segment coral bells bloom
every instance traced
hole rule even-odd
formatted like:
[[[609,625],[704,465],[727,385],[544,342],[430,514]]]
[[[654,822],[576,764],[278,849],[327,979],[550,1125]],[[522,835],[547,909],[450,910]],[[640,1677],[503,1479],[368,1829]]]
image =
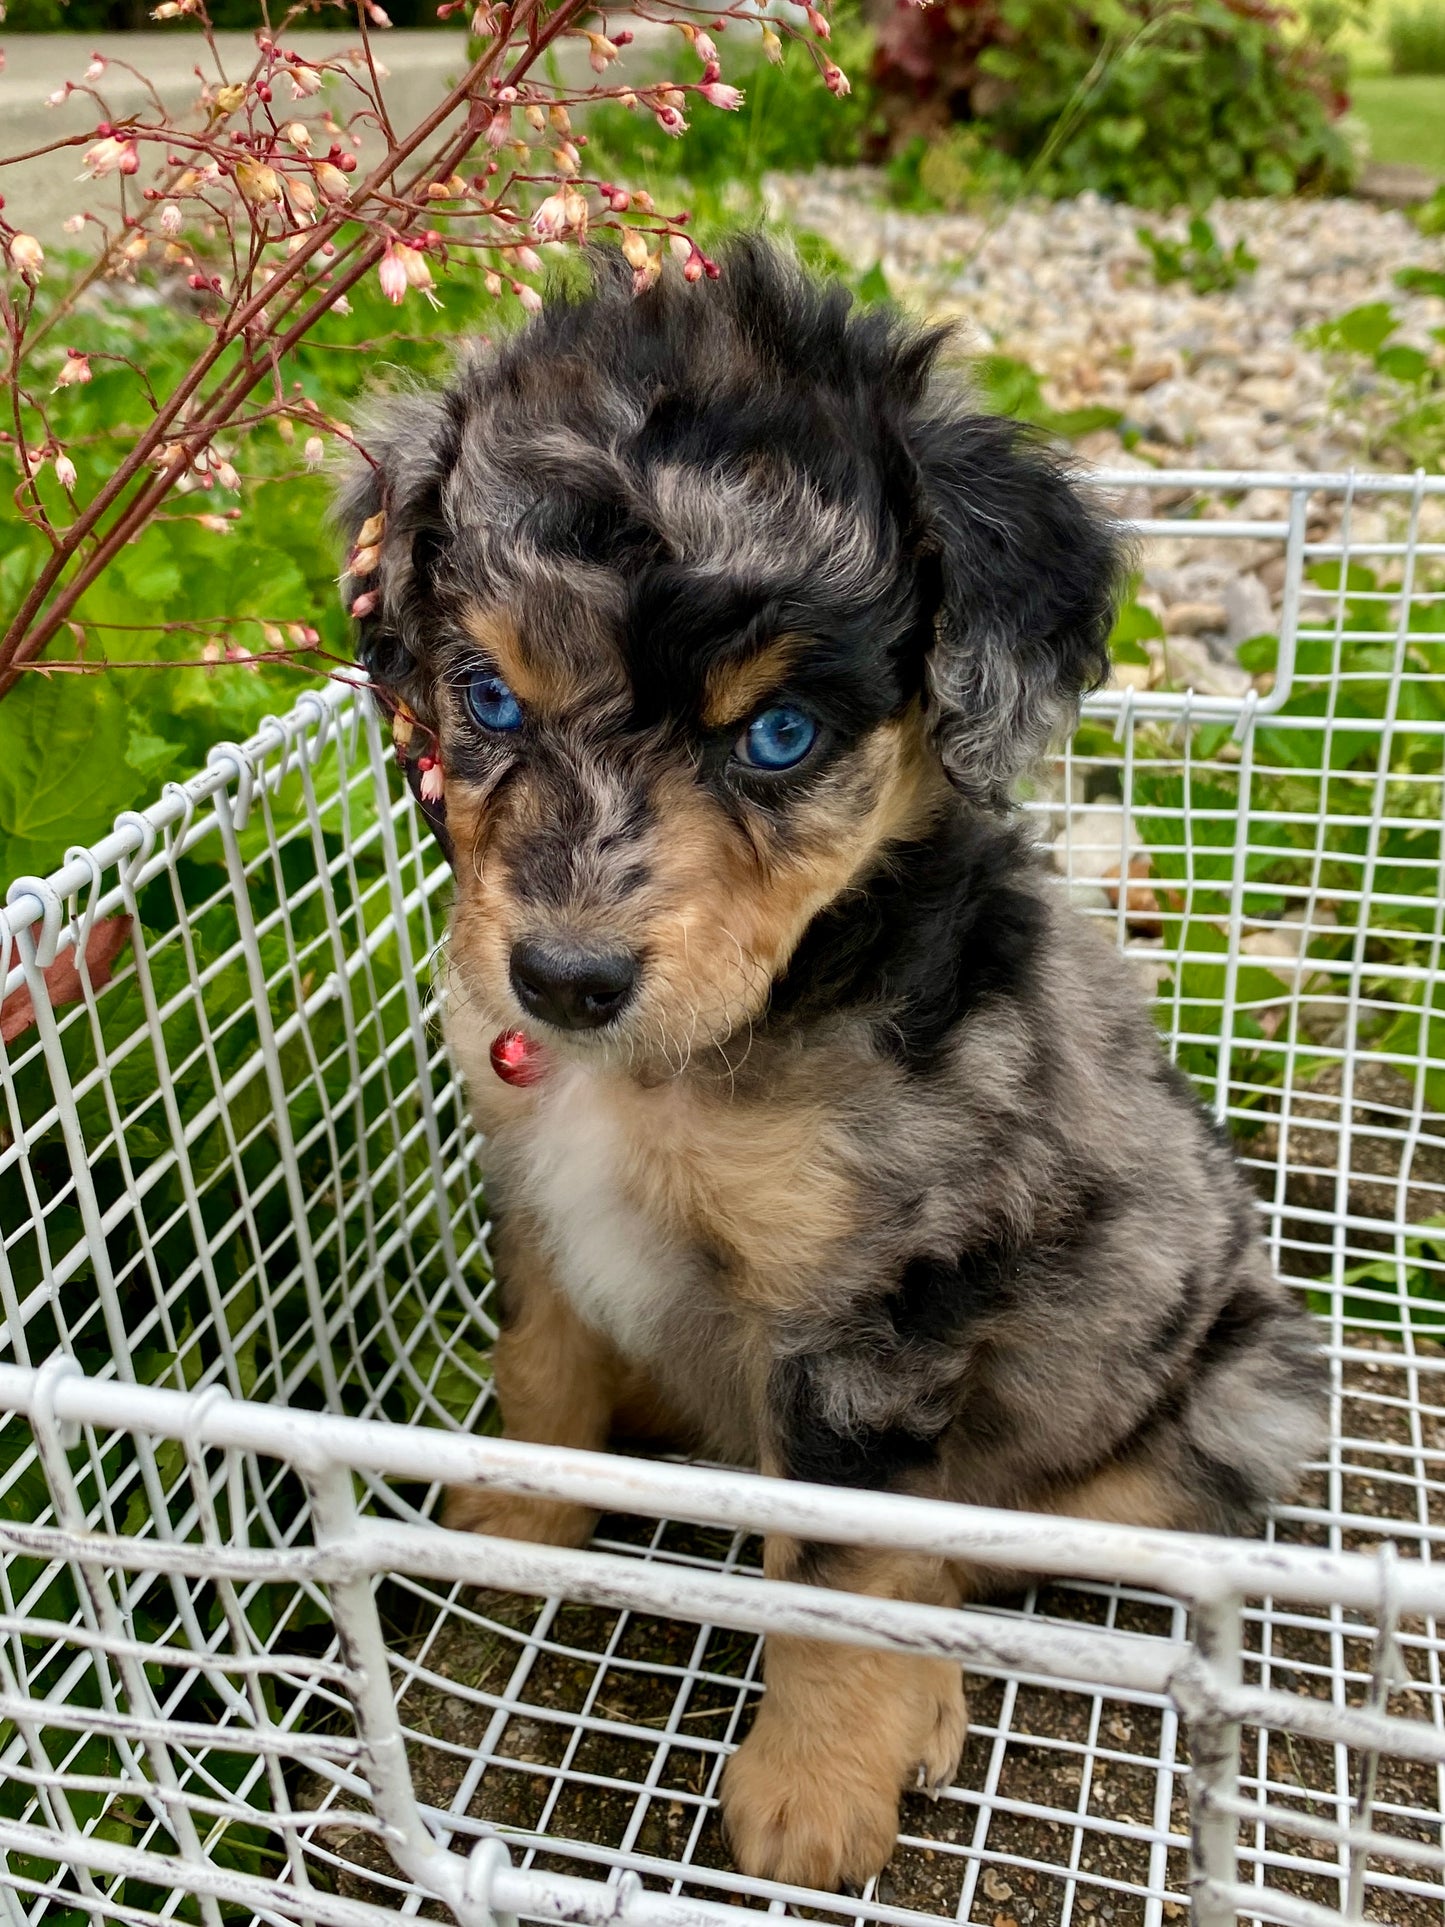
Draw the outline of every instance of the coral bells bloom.
[[[303,449],[303,459],[308,470],[315,471],[322,467],[325,459],[325,445],[323,439],[317,434],[306,439]]]
[[[104,57],[98,53],[93,53],[90,62],[84,72],[83,78],[86,82],[93,83],[99,81],[106,72],[108,63]]]
[[[332,163],[323,161],[316,164],[315,171],[317,185],[327,200],[335,204],[349,200],[350,191],[345,174]]]
[[[399,305],[407,293],[409,284],[405,264],[398,258],[394,247],[389,244],[378,267],[378,277],[382,291],[393,305]]]
[[[780,64],[783,58],[783,48],[781,38],[765,23],[762,30],[762,42],[763,50],[768,60],[774,64]]]
[[[423,801],[434,805],[440,803],[444,796],[444,773],[437,758],[424,756],[418,759],[417,767],[420,774],[419,794]]]
[[[44,252],[38,240],[28,233],[18,232],[11,236],[8,245],[8,253],[11,265],[27,283],[32,285],[40,278],[44,264]]]
[[[275,169],[265,164],[242,158],[235,166],[235,180],[238,191],[249,206],[256,209],[282,200],[280,180]]]
[[[587,36],[590,46],[589,63],[595,73],[601,74],[605,72],[609,64],[618,57],[618,49],[615,43],[602,33],[588,31]]]
[[[77,179],[101,179],[113,172],[135,174],[139,167],[139,156],[136,141],[132,138],[122,139],[108,133],[88,148],[83,156],[83,172]]]
[[[567,198],[560,194],[552,194],[542,201],[534,212],[532,220],[533,230],[544,240],[560,239],[566,232],[568,227]]]
[[[320,91],[323,77],[317,70],[308,66],[299,64],[285,70],[286,76],[291,82],[294,98],[312,97]]]
[[[65,453],[57,453],[54,462],[55,475],[63,488],[69,491],[74,488],[77,478],[77,472],[73,462]]]
[[[823,69],[823,79],[830,92],[841,98],[851,93],[851,84],[844,72],[836,64],[826,63]]]
[[[668,105],[661,105],[654,109],[655,117],[661,130],[675,138],[679,137],[687,130],[687,123],[681,112],[675,107]]]
[[[735,111],[741,107],[745,95],[739,88],[716,81],[700,85],[698,91],[702,98],[715,107],[726,110]]]
[[[174,238],[180,231],[182,224],[182,215],[180,207],[175,202],[166,202],[160,210],[159,223],[162,234],[168,238]]]
[[[435,306],[441,305],[434,291],[434,284],[429,263],[422,252],[403,243],[397,242],[393,250],[394,256],[401,264],[407,285],[419,291]]]
[[[87,355],[71,348],[67,353],[67,357],[58,373],[54,386],[56,390],[72,385],[88,383],[92,378],[92,372]]]
[[[525,311],[532,314],[540,313],[543,306],[541,298],[533,287],[513,281],[512,291]]]

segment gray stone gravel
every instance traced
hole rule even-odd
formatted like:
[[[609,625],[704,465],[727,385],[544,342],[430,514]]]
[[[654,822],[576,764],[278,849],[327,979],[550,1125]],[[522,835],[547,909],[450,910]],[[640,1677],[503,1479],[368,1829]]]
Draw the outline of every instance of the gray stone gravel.
[[[1383,426],[1401,407],[1401,390],[1356,361],[1333,360],[1300,341],[1301,332],[1361,304],[1389,300],[1401,321],[1398,340],[1440,355],[1431,331],[1445,327],[1445,300],[1397,289],[1393,277],[1404,265],[1445,268],[1445,241],[1424,237],[1402,212],[1347,198],[1218,202],[1208,216],[1226,252],[1241,238],[1259,265],[1229,290],[1199,295],[1184,280],[1160,287],[1137,227],[1184,238],[1185,216],[1162,219],[1088,195],[1057,203],[1021,203],[1000,216],[904,213],[883,203],[878,175],[866,170],[834,170],[767,181],[771,211],[821,235],[859,269],[880,265],[896,297],[919,314],[956,323],[962,354],[999,353],[1027,363],[1042,377],[1045,400],[1062,411],[1098,406],[1120,411],[1121,427],[1090,432],[1074,445],[1085,463],[1142,470],[1188,467],[1308,472],[1394,466]],[[1220,514],[1278,520],[1288,508],[1284,492],[1263,485],[1229,500],[1129,489],[1117,505],[1124,514],[1157,516],[1188,500],[1194,515],[1176,538],[1151,539],[1143,550],[1139,600],[1160,616],[1166,639],[1148,644],[1148,667],[1119,666],[1119,680],[1238,697],[1251,681],[1232,656],[1238,643],[1276,628],[1285,578],[1282,543],[1209,539],[1199,525]],[[1398,509],[1361,502],[1352,510],[1352,540],[1363,543],[1395,538]],[[1315,539],[1338,527],[1338,499],[1312,507],[1309,533]],[[1425,503],[1420,533],[1437,541],[1445,535],[1445,500]]]
[[[1135,230],[1142,223],[1182,239],[1185,217],[1162,219],[1087,194],[1069,202],[1016,204],[991,226],[988,216],[904,213],[882,204],[876,175],[867,170],[833,170],[768,181],[772,209],[817,232],[861,268],[879,263],[896,295],[934,316],[957,322],[965,347],[1016,356],[1044,375],[1047,400],[1064,410],[1099,405],[1119,409],[1140,439],[1134,452],[1155,464],[1324,470],[1369,461],[1384,393],[1375,378],[1345,377],[1299,340],[1300,331],[1367,301],[1390,300],[1403,320],[1400,340],[1429,350],[1431,329],[1445,325],[1445,301],[1396,289],[1393,274],[1403,266],[1445,267],[1445,243],[1422,236],[1402,212],[1351,199],[1223,201],[1208,216],[1226,251],[1241,237],[1259,265],[1232,290],[1199,296],[1184,281],[1160,288]],[[1123,446],[1116,434],[1088,436],[1080,450],[1091,460],[1112,461]]]

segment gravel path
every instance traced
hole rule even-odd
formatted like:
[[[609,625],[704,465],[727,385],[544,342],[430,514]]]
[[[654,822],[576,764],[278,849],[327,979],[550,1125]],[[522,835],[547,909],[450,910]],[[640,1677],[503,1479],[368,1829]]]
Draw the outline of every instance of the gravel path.
[[[801,177],[773,177],[767,184],[772,211],[818,233],[861,270],[880,265],[895,296],[914,312],[956,323],[963,355],[998,353],[1025,363],[1041,377],[1045,401],[1061,411],[1101,406],[1119,412],[1120,423],[1082,436],[1074,446],[1085,462],[1144,471],[1180,467],[1312,472],[1399,467],[1382,428],[1402,408],[1402,390],[1357,358],[1328,357],[1300,341],[1303,331],[1365,303],[1390,302],[1400,321],[1396,340],[1439,354],[1433,332],[1445,326],[1445,301],[1396,287],[1399,268],[1445,266],[1445,239],[1424,237],[1403,213],[1354,199],[1219,202],[1209,219],[1226,253],[1241,239],[1258,264],[1227,291],[1201,295],[1183,280],[1161,287],[1136,229],[1146,220],[1157,233],[1183,240],[1185,218],[1160,219],[1086,195],[1069,202],[1018,204],[993,225],[983,216],[903,213],[883,203],[878,176],[867,170],[832,170]],[[1238,697],[1252,684],[1233,652],[1244,639],[1277,631],[1285,579],[1282,542],[1208,540],[1199,523],[1224,514],[1278,520],[1288,509],[1284,492],[1258,487],[1241,499],[1130,490],[1112,505],[1126,515],[1184,514],[1179,539],[1152,538],[1142,549],[1139,601],[1160,618],[1168,642],[1147,644],[1148,666],[1118,665],[1119,681]],[[1351,510],[1352,545],[1397,539],[1404,505],[1360,502]],[[1329,537],[1340,528],[1341,501],[1317,498],[1308,521],[1311,540]],[[1419,532],[1429,540],[1445,538],[1445,497],[1424,504]]]
[[[1142,223],[1182,240],[1184,218],[1161,220],[1086,194],[1072,201],[1015,205],[991,230],[984,215],[905,214],[881,204],[876,177],[866,170],[834,170],[768,182],[773,209],[820,234],[860,268],[879,263],[899,299],[959,325],[967,347],[1018,357],[1044,375],[1047,400],[1064,409],[1101,405],[1121,410],[1137,457],[1155,464],[1335,470],[1370,459],[1372,429],[1387,388],[1376,376],[1346,378],[1298,340],[1300,331],[1362,303],[1390,300],[1403,322],[1399,340],[1429,350],[1432,330],[1445,324],[1445,301],[1396,289],[1393,276],[1403,266],[1445,267],[1445,241],[1422,236],[1403,213],[1352,199],[1218,202],[1209,218],[1226,252],[1241,237],[1259,265],[1230,291],[1198,296],[1184,281],[1160,288],[1136,230]],[[1080,444],[1087,459],[1113,463],[1125,449],[1120,434],[1101,430]]]

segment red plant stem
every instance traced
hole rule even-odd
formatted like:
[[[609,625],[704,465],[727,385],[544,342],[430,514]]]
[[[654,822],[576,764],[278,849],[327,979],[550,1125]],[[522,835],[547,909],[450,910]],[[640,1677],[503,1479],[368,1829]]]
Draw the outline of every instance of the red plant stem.
[[[313,229],[306,242],[271,274],[263,286],[231,314],[106,484],[66,532],[61,550],[42,568],[0,643],[0,697],[13,685],[16,664],[33,658],[48,644],[76,599],[160,501],[188,465],[190,457],[173,460],[129,505],[68,588],[35,620],[74,555],[155,452],[164,445],[186,405],[226,351],[279,293],[296,280],[316,253],[485,80],[506,51],[507,41],[499,35],[463,78],[400,144],[389,150],[344,208],[335,209]],[[234,408],[264,372],[247,351],[230,387]],[[309,310],[309,328],[372,263],[365,257],[353,275]],[[202,445],[227,418],[213,406],[202,429],[187,427],[185,440]],[[534,38],[512,71],[522,72],[556,33]],[[582,0],[560,8],[554,30],[581,10]],[[522,18],[533,19],[539,0],[514,13],[507,32]],[[471,146],[470,130],[462,130],[460,154]],[[373,243],[363,252],[372,258],[380,254],[382,243]],[[290,346],[301,336],[294,328],[285,339]]]
[[[243,326],[245,316],[259,307],[273,287],[290,280],[288,311],[304,299],[305,285],[279,270],[262,292],[231,318],[225,339],[212,344],[167,404],[165,421],[154,423],[82,520],[66,532],[67,550],[36,586],[0,646],[0,698],[13,686],[21,671],[44,650],[77,602],[126,543],[144,527],[189,464],[196,446],[204,446],[228,421],[258,382],[379,259],[386,242],[375,237],[361,244],[360,258],[326,290],[284,335],[264,341],[264,361],[247,345],[239,366],[211,397],[204,419],[187,424],[180,437],[188,447],[132,498],[79,570],[31,628],[33,616],[82,539],[135,475],[149,452],[162,444],[169,424]],[[543,33],[530,38],[508,74],[508,85],[516,82],[583,8],[583,0],[559,8]],[[438,108],[386,159],[352,200],[363,202],[446,117]],[[461,128],[450,144],[409,182],[403,196],[411,196],[424,178],[446,178],[474,144],[474,129]],[[453,108],[506,47],[499,40],[473,69],[466,83],[446,98]],[[298,267],[328,236],[325,227],[287,263]],[[334,233],[348,217],[342,211],[329,228]]]

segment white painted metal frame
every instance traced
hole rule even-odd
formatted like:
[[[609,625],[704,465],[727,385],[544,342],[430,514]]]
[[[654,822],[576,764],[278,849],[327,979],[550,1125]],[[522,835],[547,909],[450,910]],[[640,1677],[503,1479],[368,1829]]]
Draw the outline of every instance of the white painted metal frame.
[[[0,995],[28,987],[37,1021],[0,1054],[0,1627],[0,1917],[9,1922],[376,1922],[425,1910],[472,1924],[515,1917],[687,1927],[804,1905],[856,1923],[1169,1921],[1236,1922],[1438,1921],[1445,1910],[1444,1747],[1435,1549],[1445,1531],[1445,1226],[1445,1053],[1435,1016],[1445,899],[1445,481],[1134,472],[1100,477],[1137,523],[1146,566],[1237,555],[1280,576],[1274,677],[1239,696],[1154,686],[1102,692],[1034,811],[1066,886],[1156,981],[1169,1042],[1240,1139],[1278,1267],[1312,1295],[1337,1381],[1330,1457],[1260,1543],[1231,1543],[781,1484],[738,1472],[528,1448],[491,1437],[487,1239],[461,1092],[426,1010],[447,871],[389,772],[377,722],[348,688],[316,693],[46,879],[19,879],[0,914]],[[856,1899],[786,1890],[734,1873],[717,1829],[716,1780],[758,1693],[758,1635],[770,1628],[958,1657],[971,1674],[973,1734],[957,1784],[935,1805],[910,1797],[891,1868]],[[859,1544],[927,1547],[1038,1577],[1010,1607],[952,1612],[763,1581],[756,1536],[771,1529]],[[461,1478],[586,1502],[607,1515],[594,1547],[574,1554],[444,1533],[430,1519],[441,1484]],[[103,986],[83,961],[97,919],[131,917],[133,942]],[[42,972],[69,951],[82,994],[52,1010]],[[1100,829],[1120,842],[1114,877],[1096,849]]]

